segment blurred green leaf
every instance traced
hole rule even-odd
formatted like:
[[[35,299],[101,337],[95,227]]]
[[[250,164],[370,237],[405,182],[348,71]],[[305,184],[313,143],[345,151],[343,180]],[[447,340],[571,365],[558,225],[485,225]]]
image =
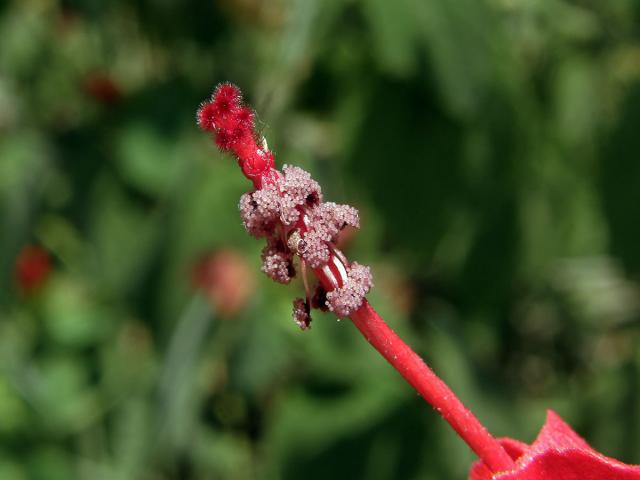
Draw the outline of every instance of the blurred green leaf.
[[[125,179],[135,187],[148,194],[159,195],[166,193],[175,183],[184,169],[185,161],[178,154],[175,143],[171,142],[159,132],[154,131],[144,124],[135,124],[126,126],[117,138],[117,144],[119,167]]]
[[[108,311],[96,301],[87,290],[85,285],[76,279],[62,275],[56,275],[49,283],[43,302],[43,311],[47,329],[53,341],[58,342],[63,345],[76,346],[83,346],[90,345],[103,339],[113,327]]]
[[[54,357],[45,359],[40,367],[32,371],[30,382],[34,404],[44,424],[53,431],[72,432],[84,427],[89,421],[93,420],[99,408],[99,400],[95,393],[90,390],[88,384],[88,373],[82,368],[82,364],[71,357]]]

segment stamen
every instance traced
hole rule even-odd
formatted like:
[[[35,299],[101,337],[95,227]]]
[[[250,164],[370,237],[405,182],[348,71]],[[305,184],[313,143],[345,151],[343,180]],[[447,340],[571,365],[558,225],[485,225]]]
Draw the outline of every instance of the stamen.
[[[302,258],[300,262],[301,264],[302,277],[305,291],[305,296],[307,304],[308,306],[310,303],[310,291],[307,276],[306,267],[306,263]]]
[[[310,309],[309,304],[300,298],[296,298],[293,303],[293,318],[296,323],[302,330],[306,330],[310,328],[311,318],[310,313]]]
[[[347,273],[347,280],[344,285],[327,293],[327,307],[339,317],[348,317],[361,306],[365,296],[373,286],[371,273],[369,268],[354,262],[349,266]]]
[[[271,237],[262,252],[262,257],[263,263],[261,269],[265,274],[278,283],[288,284],[295,275],[295,270],[292,261],[292,254],[284,245],[280,239],[276,237]]]

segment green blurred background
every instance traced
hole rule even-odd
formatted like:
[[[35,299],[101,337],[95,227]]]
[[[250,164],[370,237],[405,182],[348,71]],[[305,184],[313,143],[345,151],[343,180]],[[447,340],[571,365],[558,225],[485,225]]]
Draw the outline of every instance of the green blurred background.
[[[363,217],[361,233],[345,240],[348,256],[372,266],[377,284],[369,299],[391,324],[432,365],[496,435],[533,441],[548,408],[554,408],[601,452],[637,464],[640,457],[640,3],[632,0],[226,0],[222,1],[120,0],[13,0],[0,3],[0,480],[127,479],[464,479],[474,455],[365,342],[348,322],[317,313],[311,332],[300,332],[290,318],[291,301],[303,287],[275,285],[259,272],[261,244],[245,235],[236,209],[239,196],[250,188],[232,159],[221,155],[195,124],[195,110],[221,80],[237,83],[260,115],[260,126],[280,164],[291,163],[309,170],[322,182],[327,199],[357,205]],[[49,273],[31,289],[16,278],[16,259],[26,245],[36,245],[50,255]]]

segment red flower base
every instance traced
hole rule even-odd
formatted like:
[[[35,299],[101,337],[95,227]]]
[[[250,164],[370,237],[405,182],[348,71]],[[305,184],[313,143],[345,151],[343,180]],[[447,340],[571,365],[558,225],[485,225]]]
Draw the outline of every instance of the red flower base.
[[[536,440],[530,445],[508,438],[500,439],[501,444],[515,462],[515,469],[494,473],[480,460],[471,467],[470,480],[640,480],[640,466],[628,465],[603,455],[593,449],[554,412],[550,410],[545,423]]]

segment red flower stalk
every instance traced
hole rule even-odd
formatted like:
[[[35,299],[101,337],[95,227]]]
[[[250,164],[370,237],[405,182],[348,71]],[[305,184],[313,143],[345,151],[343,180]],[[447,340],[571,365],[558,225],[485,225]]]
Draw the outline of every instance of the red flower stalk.
[[[51,264],[49,255],[45,250],[38,246],[28,245],[23,248],[16,259],[15,270],[15,278],[18,286],[23,293],[28,294],[33,293],[41,287],[48,277],[51,270]]]
[[[480,461],[473,467],[472,479],[545,480],[571,478],[596,479],[592,476],[574,477],[550,474],[542,477],[547,464],[525,459],[528,455],[535,459],[541,456],[536,442],[530,448],[519,442],[495,439],[445,384],[406,343],[401,340],[368,303],[365,296],[373,285],[370,268],[348,260],[335,244],[339,232],[347,225],[359,228],[358,212],[352,207],[323,201],[321,189],[308,173],[298,167],[284,166],[282,172],[275,169],[273,154],[269,151],[265,140],[256,134],[253,112],[242,104],[240,89],[227,83],[218,86],[209,101],[202,104],[196,116],[201,129],[214,133],[215,142],[221,150],[230,152],[235,156],[244,175],[253,182],[254,190],[241,196],[239,207],[245,229],[255,238],[266,238],[267,244],[262,253],[262,271],[277,282],[288,283],[295,276],[294,257],[298,259],[307,296],[294,300],[293,318],[303,330],[310,327],[312,308],[332,310],[338,317],[349,318],[365,337],[384,357],[453,428],[479,457]],[[605,459],[612,468],[636,469],[605,458],[594,452],[582,441],[574,443],[571,451],[577,450],[588,461],[581,463],[576,455],[569,455],[576,466],[588,468]],[[550,446],[544,453],[570,438],[575,439],[578,435],[569,436],[566,429],[558,428],[555,422],[545,436],[544,445]],[[306,271],[311,271],[319,281],[312,295]],[[640,480],[640,476],[614,476],[605,478],[634,479]],[[606,470],[614,473],[622,470]]]

